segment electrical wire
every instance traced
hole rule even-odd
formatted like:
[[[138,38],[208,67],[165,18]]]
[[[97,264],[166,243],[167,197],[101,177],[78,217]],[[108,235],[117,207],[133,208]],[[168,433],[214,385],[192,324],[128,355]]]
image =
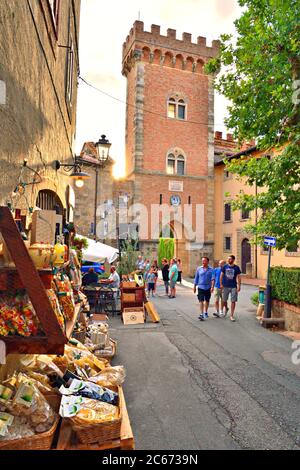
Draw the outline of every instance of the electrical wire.
[[[90,83],[85,79],[79,75],[79,79],[85,84],[89,87],[102,94],[116,101],[143,112],[143,113],[147,113],[155,115],[165,119],[169,119],[166,115],[144,108],[142,108],[142,109],[135,105],[114,96],[102,90],[94,85]],[[187,120],[184,122],[186,122],[199,125],[208,126],[208,122],[204,122]],[[224,124],[216,123],[215,124],[217,125],[224,126]]]

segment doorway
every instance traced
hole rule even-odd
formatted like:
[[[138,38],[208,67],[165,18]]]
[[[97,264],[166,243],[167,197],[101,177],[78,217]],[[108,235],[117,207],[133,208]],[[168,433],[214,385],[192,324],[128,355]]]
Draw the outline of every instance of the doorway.
[[[241,269],[242,273],[246,274],[247,267],[247,263],[250,263],[251,261],[251,246],[248,239],[246,237],[242,242],[242,247],[241,245],[242,251],[242,257]]]

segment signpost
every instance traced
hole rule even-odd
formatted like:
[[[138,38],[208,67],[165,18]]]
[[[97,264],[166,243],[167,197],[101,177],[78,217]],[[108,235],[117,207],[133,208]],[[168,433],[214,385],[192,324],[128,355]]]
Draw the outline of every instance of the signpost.
[[[272,299],[271,292],[270,275],[271,257],[272,251],[272,247],[276,247],[276,239],[275,237],[265,236],[264,240],[264,244],[268,246],[269,247],[268,256],[268,260],[267,281],[266,285],[265,302],[265,318],[271,318],[271,305]]]

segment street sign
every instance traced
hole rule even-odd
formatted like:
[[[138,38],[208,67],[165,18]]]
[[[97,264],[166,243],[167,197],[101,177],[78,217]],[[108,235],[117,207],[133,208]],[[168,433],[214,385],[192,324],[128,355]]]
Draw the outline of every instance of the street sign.
[[[264,243],[265,245],[273,247],[276,246],[276,239],[275,237],[265,236],[264,239]]]

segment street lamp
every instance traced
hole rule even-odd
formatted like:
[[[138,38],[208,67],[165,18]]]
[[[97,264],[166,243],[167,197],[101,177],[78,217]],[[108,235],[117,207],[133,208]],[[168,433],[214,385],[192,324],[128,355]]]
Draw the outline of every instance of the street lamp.
[[[109,152],[111,145],[111,144],[104,134],[102,135],[100,139],[94,144],[97,152],[97,157],[99,164],[100,168],[104,168],[105,165],[109,158]],[[95,179],[96,177],[95,184],[95,198],[94,215],[94,219],[93,234],[95,239],[97,238],[96,235],[97,215],[98,193],[98,181],[99,167],[95,165],[95,174],[96,172]]]
[[[90,178],[90,175],[84,172],[82,172],[81,167],[76,161],[72,164],[62,164],[60,161],[56,160],[55,163],[55,168],[57,172],[60,168],[63,168],[65,172],[69,173],[72,172],[69,176],[75,181],[75,186],[78,188],[82,188],[84,185],[84,181]]]
[[[98,142],[95,143],[95,145],[97,152],[98,159],[100,163],[104,166],[109,157],[109,152],[111,145],[111,144],[104,134],[102,135]]]

